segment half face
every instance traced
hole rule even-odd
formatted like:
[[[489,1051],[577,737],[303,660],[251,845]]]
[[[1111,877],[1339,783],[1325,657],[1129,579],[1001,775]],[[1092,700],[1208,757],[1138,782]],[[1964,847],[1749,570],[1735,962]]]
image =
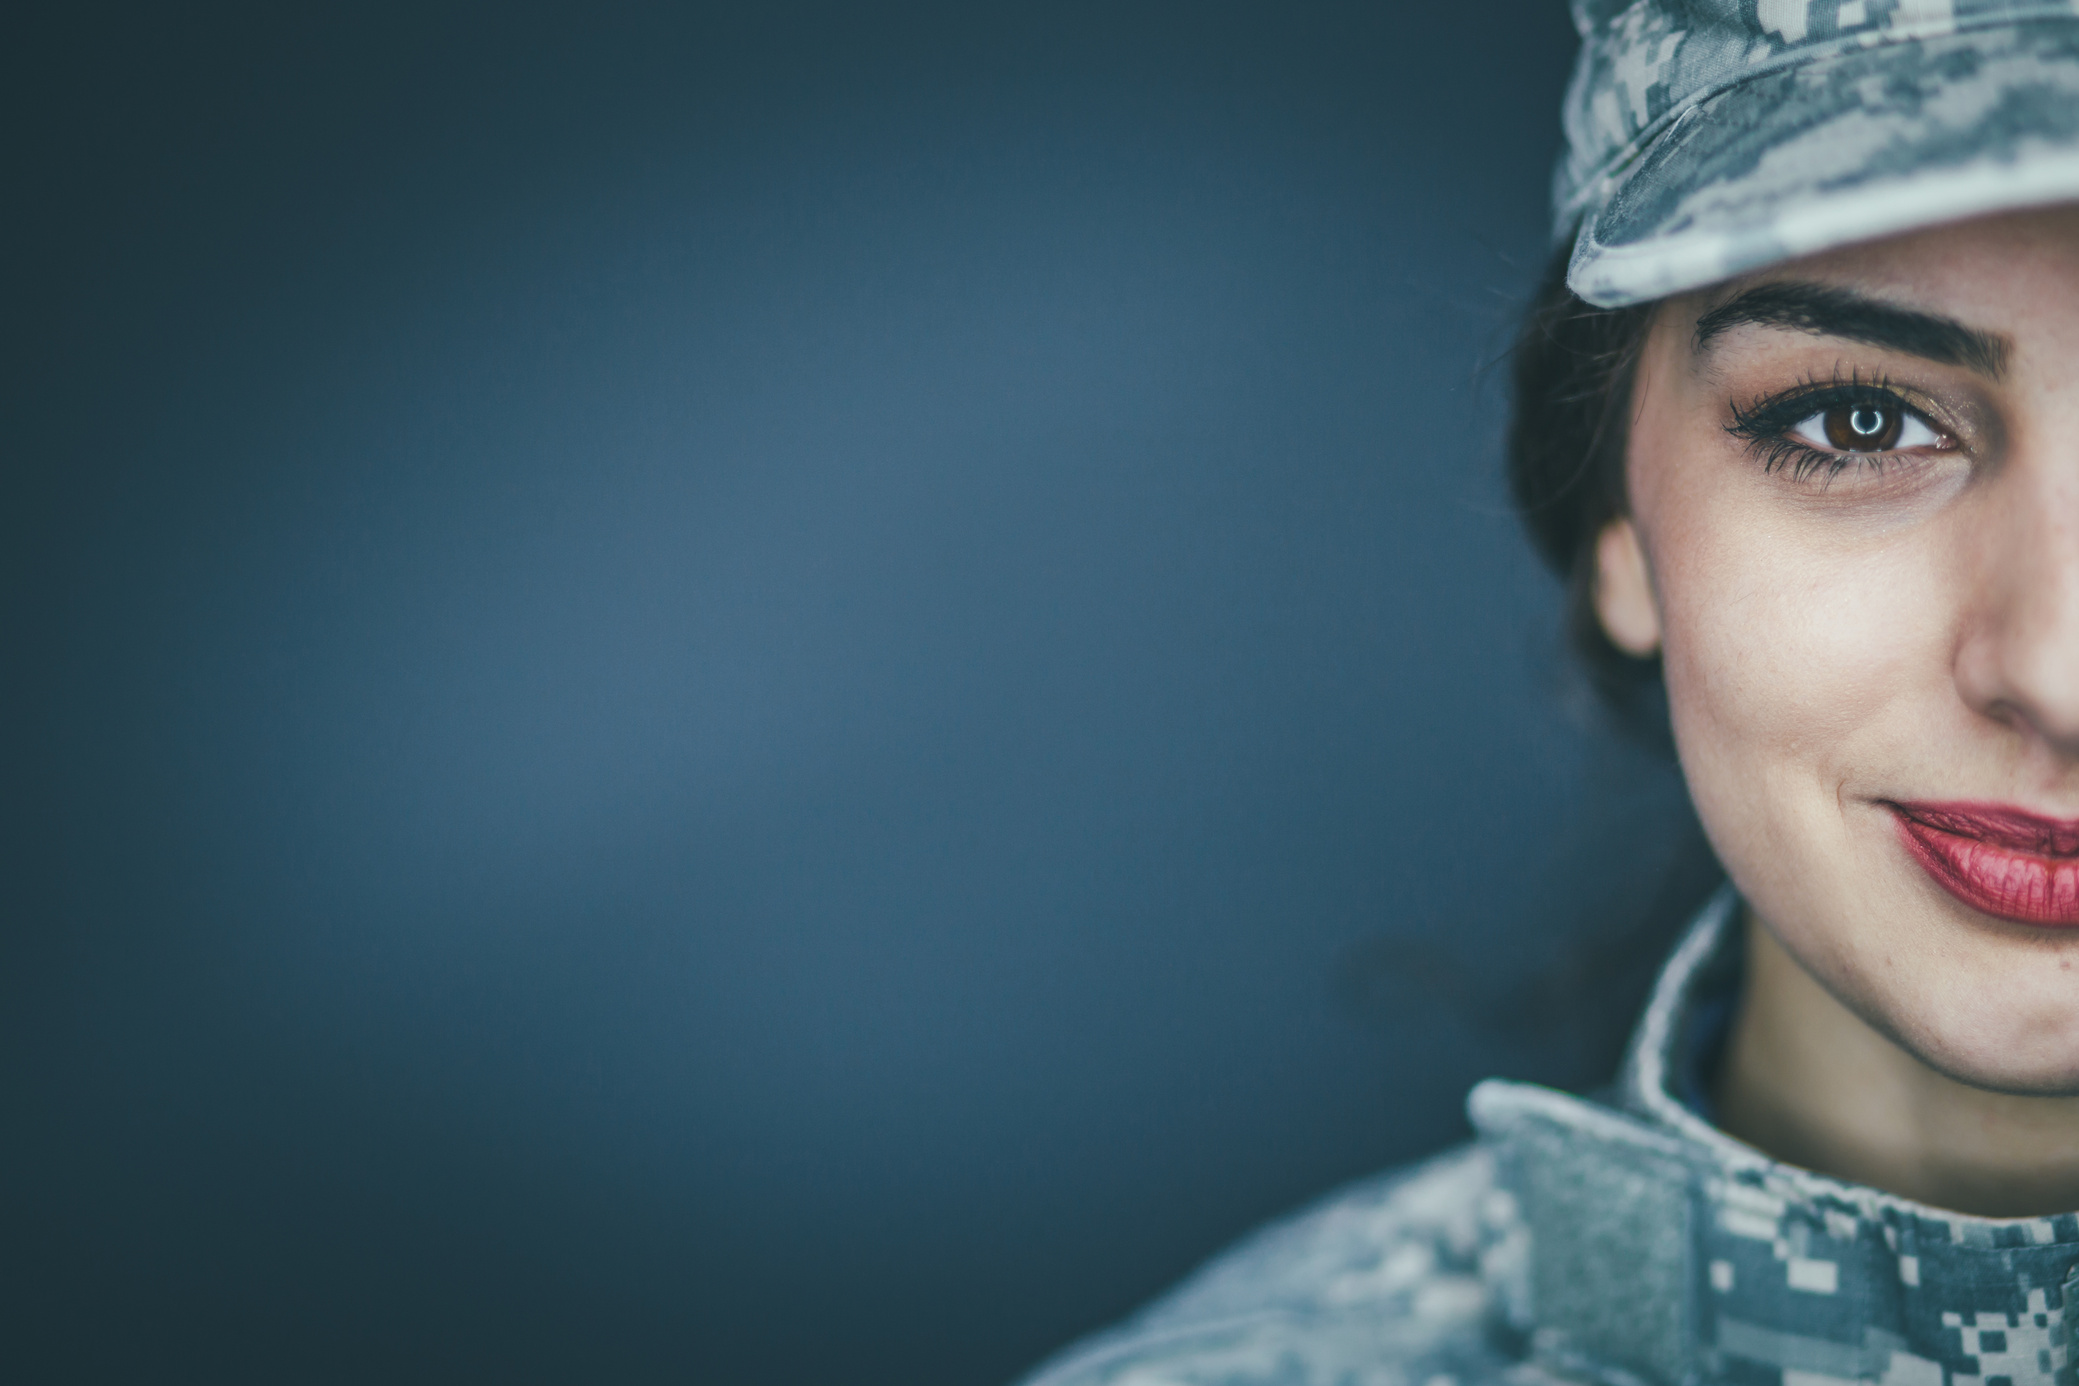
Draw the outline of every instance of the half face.
[[[2079,1093],[2079,208],[1984,219],[1798,261],[1661,307],[1639,365],[1628,466],[1632,519],[1603,535],[1599,608],[1614,639],[1638,652],[1661,647],[1677,746],[1693,797],[1714,846],[1760,921],[1837,999],[1937,1070],[1976,1086],[2013,1092]]]

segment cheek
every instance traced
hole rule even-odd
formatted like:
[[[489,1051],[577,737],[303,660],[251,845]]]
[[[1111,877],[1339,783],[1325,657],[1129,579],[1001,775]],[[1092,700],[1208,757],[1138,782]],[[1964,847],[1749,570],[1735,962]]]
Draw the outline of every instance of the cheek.
[[[1678,747],[1699,811],[1735,877],[1812,866],[1813,854],[1837,849],[1856,824],[1843,818],[1894,769],[1914,757],[1913,742],[1930,734],[1947,678],[1938,564],[1915,536],[1861,539],[1823,518],[1792,513],[1765,487],[1702,481],[1662,489],[1650,541],[1664,629],[1664,664]]]
[[[1764,525],[1742,524],[1735,513],[1674,527],[1673,544],[1658,558],[1670,693],[1682,718],[1700,735],[1737,741],[1750,751],[1772,746],[1814,755],[1892,700],[1921,636],[1926,602],[1908,565],[1885,561],[1881,555],[1841,556],[1817,554]]]

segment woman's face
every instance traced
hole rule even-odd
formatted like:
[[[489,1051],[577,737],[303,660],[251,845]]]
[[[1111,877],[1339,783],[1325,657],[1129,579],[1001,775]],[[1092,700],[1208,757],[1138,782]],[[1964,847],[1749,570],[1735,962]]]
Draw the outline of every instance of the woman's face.
[[[1598,605],[1613,639],[1638,652],[1660,645],[1681,762],[1710,839],[1760,920],[1842,1002],[1938,1070],[1975,1085],[2015,1092],[2079,1093],[2079,208],[1977,220],[1802,260],[1662,306],[1640,360],[1628,465],[1632,518],[1602,535]]]

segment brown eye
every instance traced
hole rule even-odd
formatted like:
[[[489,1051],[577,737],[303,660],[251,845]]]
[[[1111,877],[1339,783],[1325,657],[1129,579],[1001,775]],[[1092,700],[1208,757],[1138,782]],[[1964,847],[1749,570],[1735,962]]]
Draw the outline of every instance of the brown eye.
[[[1851,452],[1881,452],[1897,447],[1905,420],[1905,412],[1897,407],[1871,403],[1840,404],[1824,411],[1821,422],[1825,437],[1834,448]]]
[[[1843,399],[1831,389],[1802,406],[1813,410],[1787,429],[1771,425],[1764,417],[1740,416],[1732,432],[1748,437],[1768,448],[1775,439],[1788,451],[1771,453],[1770,471],[1782,457],[1800,456],[1799,449],[1807,450],[1798,463],[1801,479],[1812,454],[1839,459],[1858,458],[1858,465],[1882,471],[1898,453],[1919,457],[1953,450],[1958,443],[1888,391],[1858,386]],[[1787,414],[1797,410],[1796,396],[1773,406]],[[1847,464],[1837,459],[1828,476]]]

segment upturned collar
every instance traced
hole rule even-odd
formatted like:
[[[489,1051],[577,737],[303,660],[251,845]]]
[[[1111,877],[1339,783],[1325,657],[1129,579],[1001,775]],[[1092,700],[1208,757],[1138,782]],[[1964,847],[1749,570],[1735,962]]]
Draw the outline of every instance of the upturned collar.
[[[1877,1381],[1886,1386],[2077,1386],[2063,1308],[2079,1286],[2079,1215],[1992,1220],[1956,1214],[1779,1163],[1714,1128],[1673,1096],[1698,1007],[1738,972],[1740,900],[1728,885],[1705,907],[1665,966],[1631,1043],[1615,1101],[1605,1104],[1526,1084],[1489,1081],[1474,1089],[1468,1107],[1530,1229],[1529,1251],[1499,1289],[1540,1362],[1564,1374],[1625,1386],[1837,1386]]]

